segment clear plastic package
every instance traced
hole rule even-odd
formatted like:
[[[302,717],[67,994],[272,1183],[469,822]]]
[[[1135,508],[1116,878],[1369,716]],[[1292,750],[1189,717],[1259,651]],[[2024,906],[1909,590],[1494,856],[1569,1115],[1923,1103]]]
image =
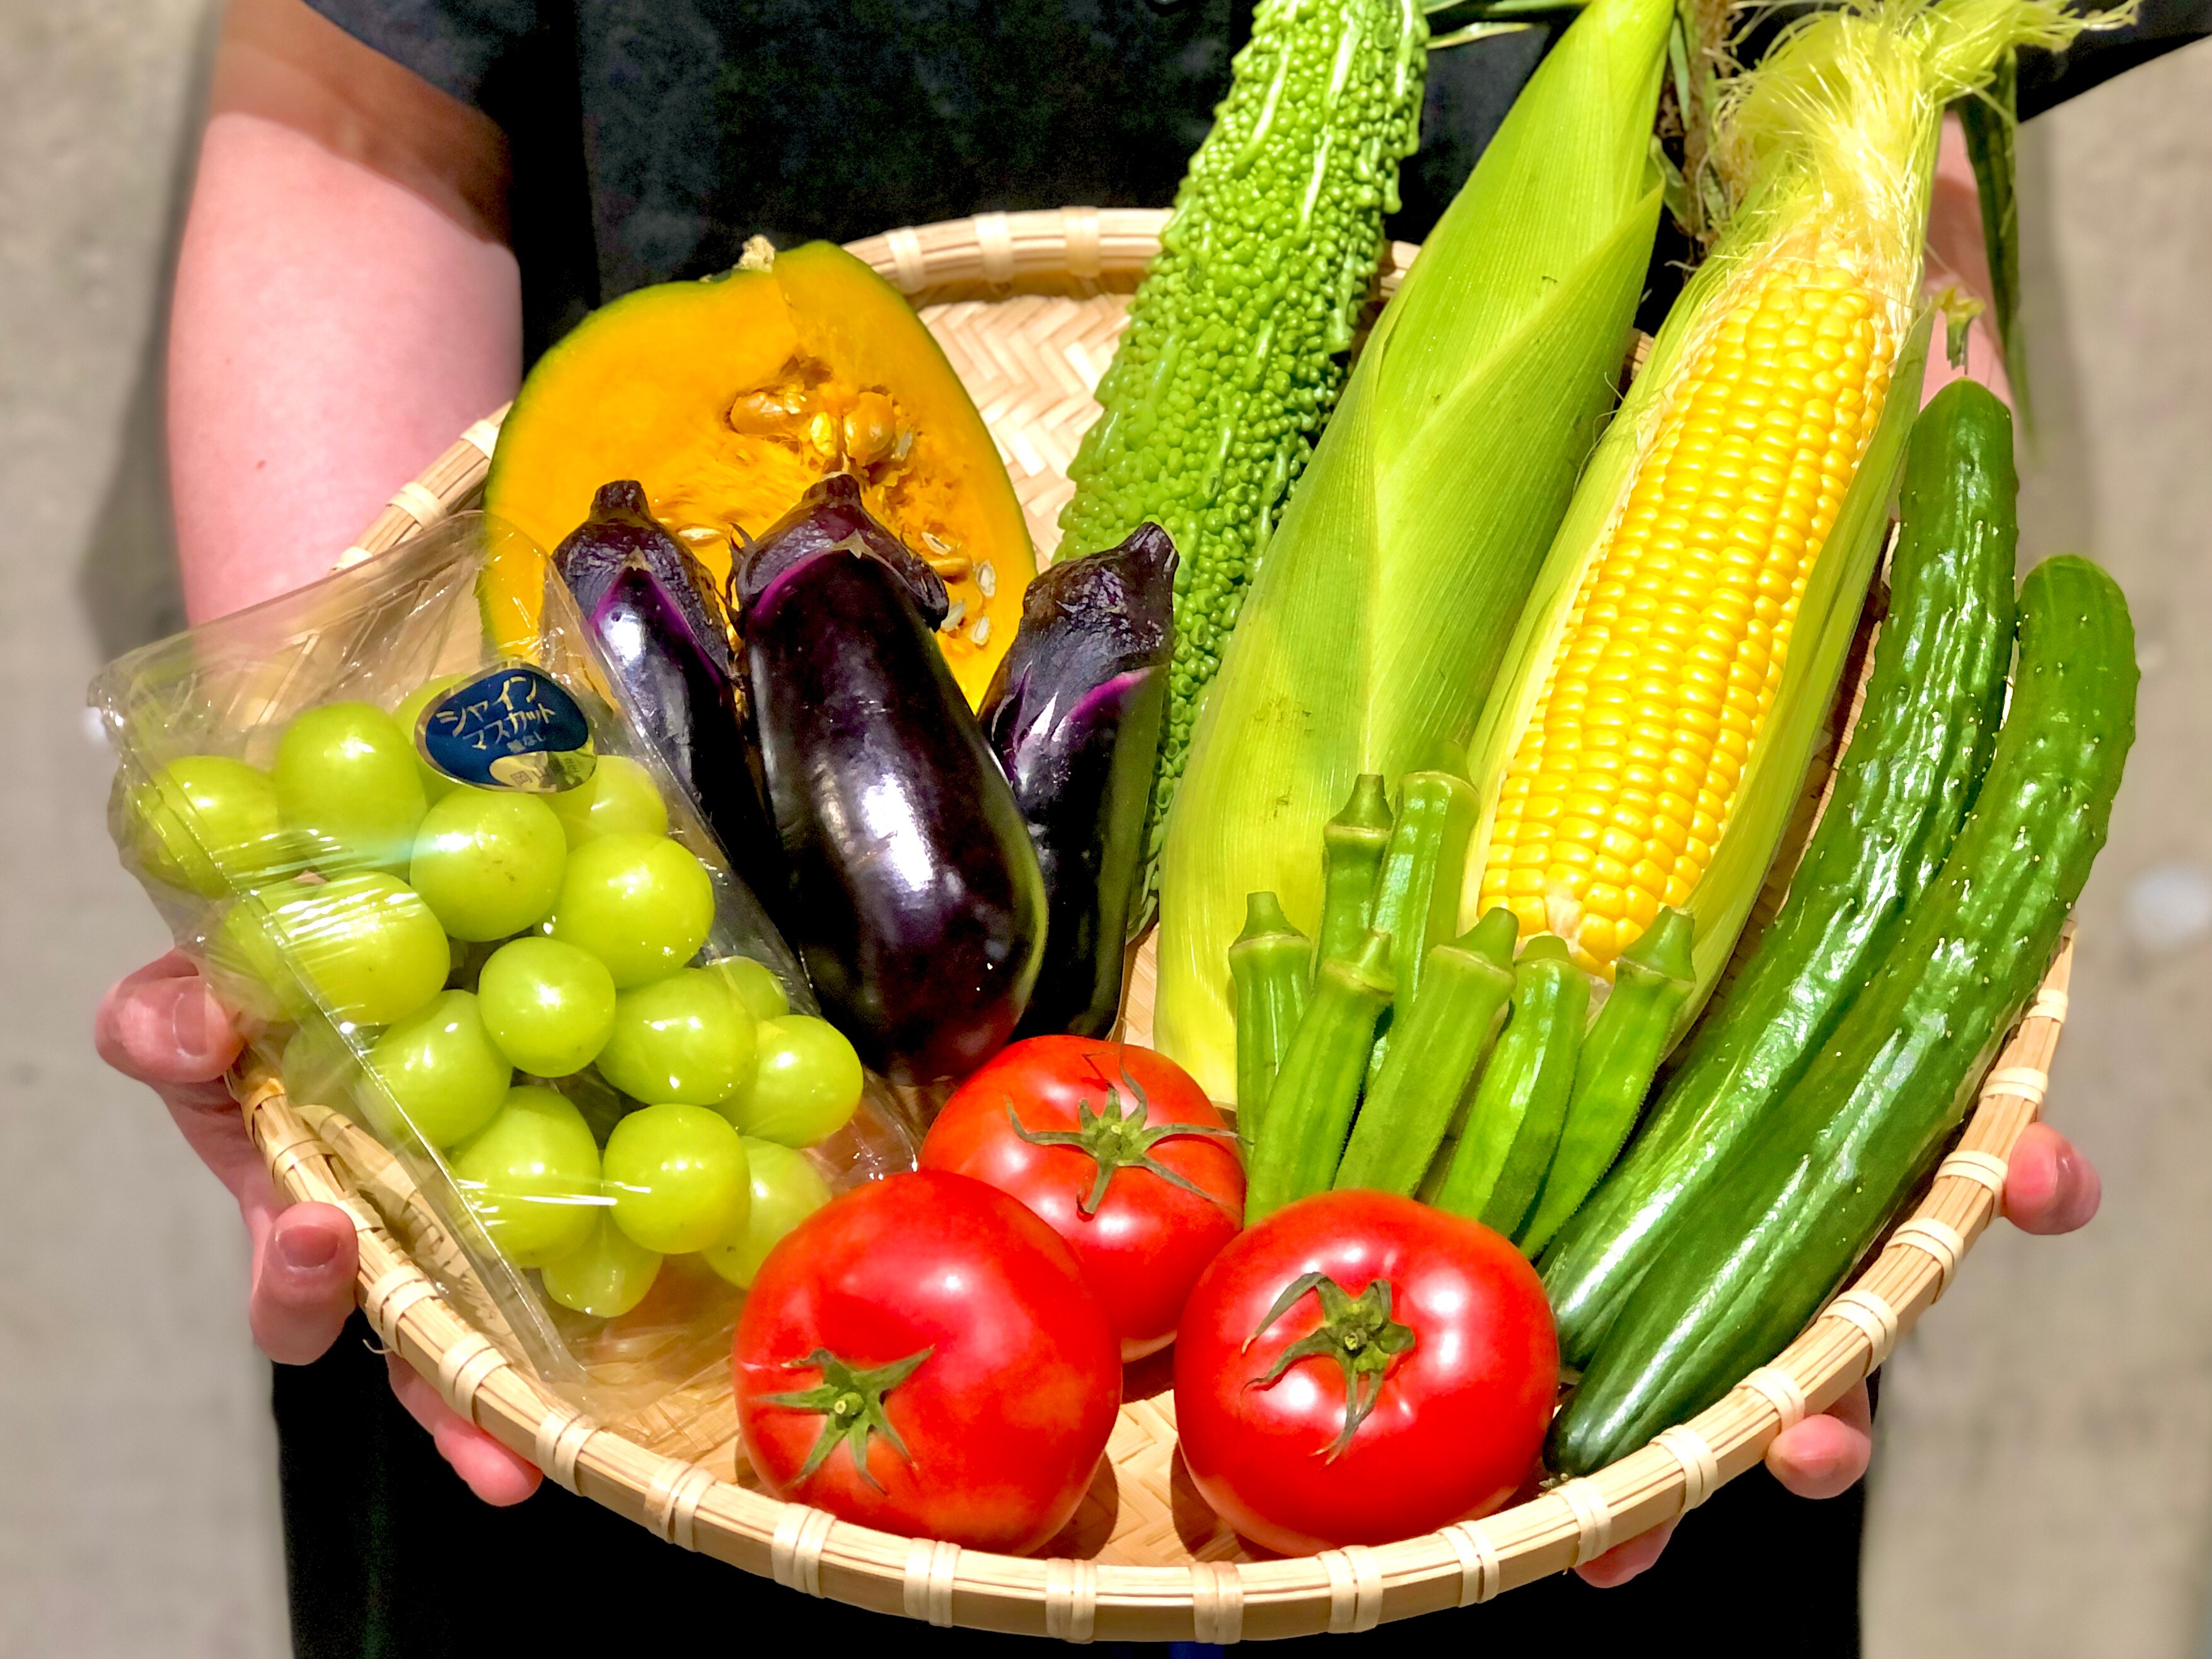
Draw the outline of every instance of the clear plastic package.
[[[804,971],[662,759],[617,705],[586,630],[557,579],[528,616],[507,596],[540,585],[484,580],[491,562],[550,564],[544,551],[501,521],[470,513],[309,587],[130,653],[103,672],[90,693],[119,758],[109,823],[123,859],[249,1035],[243,1069],[273,1073],[441,1291],[555,1391],[604,1422],[665,1445],[711,1443],[727,1413],[727,1346],[745,1285],[774,1240],[833,1193],[914,1163],[915,1135],[896,1098],[820,1018]]]

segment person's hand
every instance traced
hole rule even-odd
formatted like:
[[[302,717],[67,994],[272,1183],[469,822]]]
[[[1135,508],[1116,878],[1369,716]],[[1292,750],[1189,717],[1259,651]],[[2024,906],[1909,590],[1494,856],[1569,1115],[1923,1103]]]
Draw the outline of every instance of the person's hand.
[[[2102,1192],[2097,1171],[2084,1155],[2056,1130],[2038,1122],[2025,1129],[2012,1152],[2001,1210],[2012,1224],[2030,1234],[2055,1235],[2076,1231],[2094,1217]],[[1819,1499],[1839,1496],[1864,1476],[1871,1456],[1870,1409],[1866,1385],[1856,1383],[1829,1408],[1777,1435],[1765,1451],[1765,1467],[1787,1490],[1802,1498]],[[1670,1521],[1615,1547],[1576,1570],[1584,1580],[1602,1589],[1625,1583],[1656,1563],[1676,1523]]]
[[[186,957],[174,951],[116,983],[104,997],[95,1017],[94,1045],[106,1063],[155,1091],[193,1150],[235,1198],[252,1241],[249,1322],[256,1343],[276,1363],[299,1364],[318,1358],[331,1346],[353,1309],[358,1248],[350,1218],[326,1203],[288,1204],[267,1172],[222,1079],[244,1045],[232,1018]],[[537,1490],[540,1472],[449,1408],[428,1382],[395,1357],[390,1361],[393,1390],[410,1414],[431,1433],[441,1453],[479,1498],[498,1506],[519,1503]]]

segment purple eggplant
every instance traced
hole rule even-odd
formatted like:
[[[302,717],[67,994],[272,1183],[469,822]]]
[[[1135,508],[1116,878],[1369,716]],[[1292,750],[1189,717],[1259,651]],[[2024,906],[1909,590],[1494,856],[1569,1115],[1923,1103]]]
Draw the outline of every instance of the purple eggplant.
[[[560,543],[553,562],[592,635],[594,645],[637,729],[650,740],[690,796],[738,874],[774,908],[784,884],[780,848],[770,829],[738,706],[738,672],[723,603],[705,568],[652,517],[644,491],[635,480],[605,484],[595,495],[591,517]]]
[[[821,480],[746,552],[734,573],[749,696],[770,808],[790,878],[785,911],[827,1016],[854,1041],[865,1061],[898,1082],[923,1082],[965,1074],[1005,1045],[1029,1001],[1045,943],[1045,900],[1036,856],[1010,787],[932,637],[948,609],[940,580],[865,509],[856,481],[839,473]]]
[[[1166,696],[1176,550],[1164,529],[1146,523],[1115,549],[1056,563],[1030,583],[1017,635],[997,671],[980,710],[984,733],[1003,766],[1036,849],[1047,897],[1048,921],[1043,963],[1018,1036],[1060,1031],[1102,1037],[1115,1023],[1121,995],[1127,929]]]

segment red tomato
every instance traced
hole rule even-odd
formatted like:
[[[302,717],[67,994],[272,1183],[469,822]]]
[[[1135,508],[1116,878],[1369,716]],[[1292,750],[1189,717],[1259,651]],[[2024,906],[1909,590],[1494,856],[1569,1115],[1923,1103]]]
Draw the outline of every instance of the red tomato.
[[[745,1301],[733,1344],[739,1428],[750,1463],[773,1493],[884,1530],[1018,1554],[1039,1547],[1069,1520],[1098,1465],[1117,1413],[1121,1372],[1109,1321],[1067,1249],[1046,1224],[1003,1194],[957,1175],[899,1174],[841,1196],[803,1221],[769,1253]]]
[[[1173,1340],[1185,1302],[1203,1269],[1241,1227],[1245,1185],[1231,1130],[1196,1083],[1176,1064],[1146,1048],[1048,1035],[1013,1044],[968,1079],[945,1105],[921,1149],[921,1165],[971,1176],[1010,1194],[1042,1218],[1071,1246],[1109,1312],[1127,1361],[1153,1352]]]
[[[1559,1361],[1553,1325],[1537,1273],[1495,1231],[1389,1194],[1340,1190],[1285,1206],[1228,1246],[1204,1274],[1187,1308],[1176,1358],[1175,1399],[1182,1453],[1200,1494],[1243,1535],[1285,1553],[1391,1541],[1490,1511],[1510,1496],[1533,1466],[1553,1407]]]

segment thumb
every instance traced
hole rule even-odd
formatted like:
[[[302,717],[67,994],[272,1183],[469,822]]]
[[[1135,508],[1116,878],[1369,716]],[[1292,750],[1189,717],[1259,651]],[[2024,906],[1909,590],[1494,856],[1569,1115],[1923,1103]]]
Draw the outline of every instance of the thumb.
[[[103,998],[94,1018],[94,1046],[103,1060],[117,1070],[184,1103],[204,1104],[210,1092],[227,1103],[219,1082],[242,1048],[242,1039],[228,1012],[187,959],[173,952],[115,983]]]

